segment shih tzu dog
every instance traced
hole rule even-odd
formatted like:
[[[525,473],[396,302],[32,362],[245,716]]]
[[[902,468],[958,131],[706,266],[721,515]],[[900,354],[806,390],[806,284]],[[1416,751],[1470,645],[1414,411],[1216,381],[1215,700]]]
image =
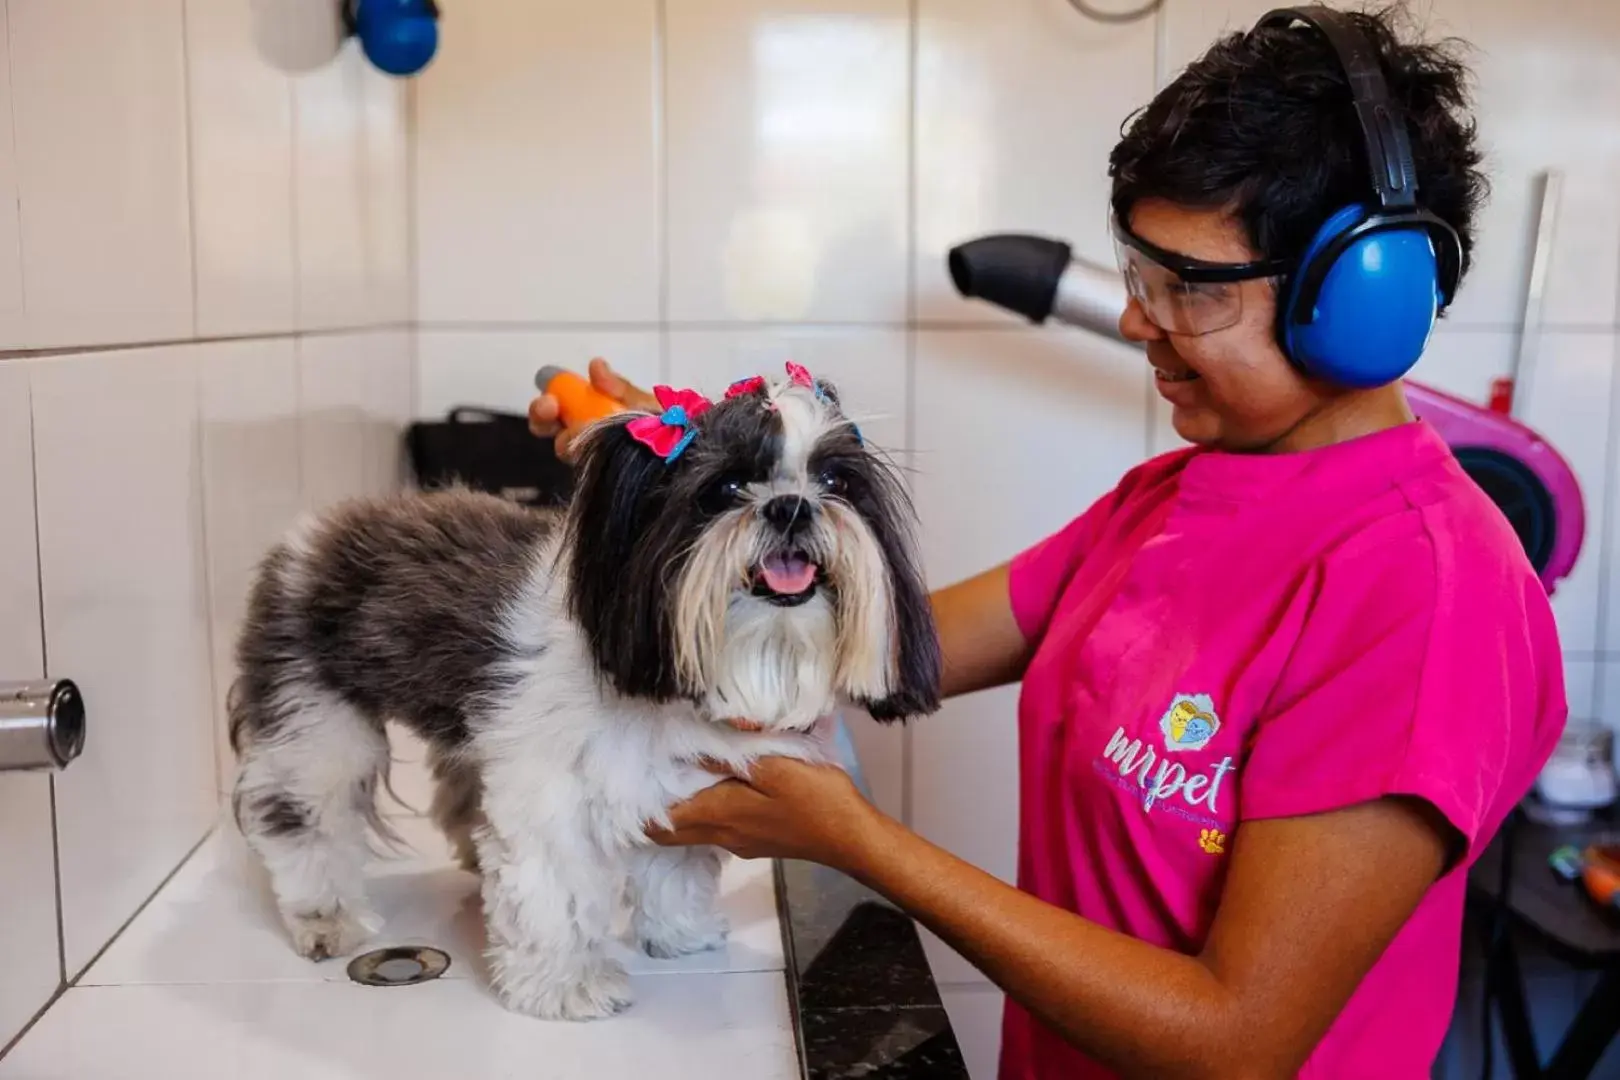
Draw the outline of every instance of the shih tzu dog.
[[[296,529],[262,561],[237,649],[240,676],[231,694],[230,729],[239,764],[233,799],[239,827],[264,867],[297,952],[315,960],[349,954],[376,928],[362,885],[372,841],[392,835],[374,803],[390,762],[385,720],[408,726],[428,744],[436,789],[430,812],[467,867],[481,875],[491,980],[506,1007],[541,1018],[588,1019],[617,1013],[632,1001],[626,974],[604,949],[625,898],[641,948],[663,958],[719,947],[728,929],[715,907],[721,852],[653,847],[644,835],[648,823],[668,824],[667,808],[717,781],[699,762],[709,758],[740,769],[766,754],[825,760],[822,719],[848,703],[890,722],[930,713],[939,706],[940,650],[918,562],[912,507],[896,471],[845,416],[834,388],[790,363],[786,380],[745,379],[714,404],[694,392],[657,388],[661,414],[631,413],[599,422],[581,438],[575,495],[566,510],[538,511],[462,490],[348,504]]]

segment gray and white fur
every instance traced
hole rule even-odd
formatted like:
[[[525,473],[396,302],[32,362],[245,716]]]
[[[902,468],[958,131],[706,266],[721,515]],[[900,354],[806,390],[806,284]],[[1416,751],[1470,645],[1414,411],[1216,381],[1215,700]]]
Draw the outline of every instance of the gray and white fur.
[[[315,960],[349,954],[379,927],[363,893],[364,869],[376,838],[389,836],[375,801],[390,761],[384,721],[406,725],[427,743],[438,788],[430,811],[469,868],[480,873],[492,985],[507,1008],[541,1018],[588,1019],[617,1013],[632,1001],[626,974],[604,949],[624,896],[642,949],[666,958],[720,946],[728,929],[716,908],[719,850],[656,848],[644,838],[647,823],[668,824],[667,808],[716,782],[697,762],[706,757],[740,769],[766,754],[824,760],[823,719],[847,702],[888,721],[926,714],[939,707],[940,650],[916,555],[911,506],[896,472],[845,417],[832,386],[785,381],[744,388],[695,418],[696,439],[670,463],[632,437],[623,414],[594,426],[582,440],[575,495],[564,511],[537,511],[462,490],[349,503],[293,531],[261,563],[237,651],[240,675],[231,695],[230,735],[240,763],[233,799],[239,827],[265,867],[296,951]]]

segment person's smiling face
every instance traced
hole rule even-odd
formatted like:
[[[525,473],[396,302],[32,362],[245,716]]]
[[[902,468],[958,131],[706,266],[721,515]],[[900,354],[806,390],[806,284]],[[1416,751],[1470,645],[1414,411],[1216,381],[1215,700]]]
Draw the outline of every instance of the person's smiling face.
[[[1276,340],[1276,286],[1263,278],[1228,287],[1242,290],[1242,313],[1235,325],[1203,335],[1170,334],[1150,321],[1138,301],[1131,300],[1119,323],[1123,335],[1145,345],[1160,394],[1173,406],[1172,423],[1180,437],[1195,444],[1237,451],[1260,451],[1277,448],[1336,395],[1332,389],[1305,377],[1284,355]],[[1238,221],[1224,211],[1194,209],[1150,197],[1134,204],[1127,224],[1131,232],[1159,248],[1212,262],[1243,263],[1258,258]]]

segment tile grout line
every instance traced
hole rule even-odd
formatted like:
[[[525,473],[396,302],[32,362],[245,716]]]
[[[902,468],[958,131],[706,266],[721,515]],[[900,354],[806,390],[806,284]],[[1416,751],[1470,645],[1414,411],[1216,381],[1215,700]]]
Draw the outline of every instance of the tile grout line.
[[[187,849],[174,867],[166,873],[156,886],[139,904],[134,911],[112,934],[73,977],[67,988],[75,987],[122,937],[133,923],[149,908],[151,904],[191,861],[197,853],[215,834],[219,825],[219,807],[216,806],[209,825],[200,838]]]
[[[1153,91],[1156,95],[1167,84],[1169,44],[1169,22],[1168,13],[1162,4],[1154,14],[1154,69]]]
[[[39,459],[37,451],[37,425],[35,415],[34,388],[31,373],[25,373],[28,401],[31,492],[36,562],[36,591],[40,620],[41,670],[43,677],[50,678],[49,640],[45,620],[44,560],[39,511]]]
[[[208,455],[205,436],[206,417],[204,361],[201,357],[188,357],[192,371],[195,428],[193,446],[196,458],[198,525],[202,564],[204,619],[209,696],[207,712],[210,722],[208,726],[214,769],[213,781],[216,789],[223,771],[223,748],[220,738],[220,718],[216,711],[220,698],[220,672],[216,670],[215,601],[217,587],[209,525]],[[214,358],[213,363],[227,362],[222,358]]]
[[[14,78],[15,64],[12,48],[13,35],[10,21],[9,0],[0,0],[0,19],[4,19],[6,52],[5,59],[5,92],[10,108],[4,118],[7,125],[5,133],[8,140],[11,159],[14,163],[21,159],[18,151]],[[13,200],[17,215],[18,242],[17,247],[18,314],[25,319],[29,310],[28,296],[27,268],[24,253],[27,249],[26,220],[22,212],[21,183]]]
[[[663,382],[673,382],[673,360],[670,327],[671,295],[670,250],[670,179],[669,128],[668,27],[669,17],[667,0],[657,0],[654,6],[653,79],[653,124],[654,152],[657,174],[655,189],[657,219],[655,233],[657,252],[658,371]]]
[[[419,195],[418,188],[419,165],[418,158],[418,80],[412,78],[407,84],[405,98],[406,239],[407,283],[406,301],[407,331],[410,341],[411,369],[411,401],[410,410],[412,417],[420,417],[421,384],[420,329],[419,235],[418,222]]]
[[[28,399],[30,470],[36,563],[36,591],[40,625],[41,675],[50,679],[49,638],[46,627],[46,607],[44,583],[44,559],[40,525],[37,439],[32,380],[29,376],[26,384]],[[66,984],[65,929],[61,875],[61,849],[57,802],[57,775],[51,774],[48,784],[53,862],[53,879],[58,965],[58,988]]]
[[[1610,613],[1618,598],[1609,576],[1618,568],[1614,567],[1617,518],[1613,497],[1604,500],[1604,514],[1597,530],[1597,620],[1593,642],[1598,663],[1592,664],[1591,683],[1592,719],[1620,735],[1620,717],[1610,717],[1605,714],[1609,708],[1609,681],[1605,676],[1610,663],[1605,661],[1611,632],[1619,629]],[[1603,473],[1606,492],[1615,492],[1615,481],[1620,478],[1620,433],[1614,430],[1620,422],[1620,333],[1609,344],[1609,437],[1605,440]],[[1615,289],[1615,313],[1620,314],[1620,282]]]
[[[759,319],[667,319],[670,329],[692,331],[819,328],[832,329],[900,329],[915,328],[924,330],[1094,336],[1091,331],[1052,322],[1040,326],[1000,319],[918,317],[830,320]],[[658,329],[665,319],[576,320],[548,319],[415,319],[410,321],[424,330],[447,331],[641,331]],[[1547,324],[1546,331],[1562,334],[1610,335],[1620,331],[1620,323]],[[1504,334],[1516,329],[1510,324],[1445,325],[1444,330],[1450,336]]]
[[[289,200],[290,251],[293,288],[292,293],[292,323],[296,331],[303,328],[304,319],[302,247],[300,217],[302,208],[299,187],[299,165],[301,153],[301,107],[297,89],[298,85],[293,76],[285,76],[289,127],[289,153],[287,177]]]
[[[104,956],[138,918],[142,915],[161,892],[171,883],[215,833],[218,826],[217,814],[202,836],[186,851],[178,862],[137,906],[134,912],[124,921],[70,980],[64,979],[56,991],[40,1009],[18,1032],[10,1041],[0,1046],[0,1062],[4,1059],[72,989],[79,988],[80,981]]]
[[[180,38],[182,57],[182,71],[183,115],[185,134],[186,194],[188,235],[192,334],[195,338],[201,336],[201,308],[199,292],[197,196],[196,189],[196,159],[191,70],[191,48],[188,11],[194,0],[180,0]]]
[[[1611,383],[1609,424],[1603,472],[1610,497],[1605,499],[1603,518],[1597,535],[1598,553],[1597,617],[1595,631],[1596,655],[1605,657],[1610,631],[1616,629],[1610,610],[1617,598],[1609,576],[1617,569],[1612,565],[1617,516],[1614,496],[1615,480],[1620,471],[1620,403],[1620,334],[1611,343],[1610,369]],[[1611,704],[1607,701],[1606,662],[1593,664],[1590,686],[1593,718],[1620,734],[1620,718],[1611,718],[1604,714]]]
[[[921,39],[921,17],[920,0],[908,0],[907,118],[906,180],[907,232],[905,363],[905,408],[904,425],[907,467],[915,479],[917,451],[917,396],[919,381],[918,279],[917,268],[919,255],[917,195],[919,138],[918,128]],[[913,725],[902,725],[900,736],[900,803],[901,821],[907,828],[914,827],[915,749],[915,729]]]
[[[1595,643],[1601,657],[1610,646],[1609,634],[1618,629],[1612,616],[1613,605],[1619,600],[1609,577],[1620,568],[1615,566],[1615,545],[1618,513],[1612,496],[1605,500],[1604,520],[1600,532],[1598,603]],[[1606,456],[1603,471],[1607,492],[1614,493],[1620,473],[1620,375],[1620,334],[1616,334],[1611,342],[1611,393]],[[1620,716],[1612,717],[1606,714],[1614,706],[1607,700],[1609,680],[1605,677],[1609,664],[1601,662],[1593,666],[1591,690],[1594,718],[1620,735]],[[1615,293],[1616,315],[1620,318],[1620,282],[1617,282]]]
[[[215,596],[218,585],[215,579],[208,524],[207,454],[205,444],[205,397],[203,363],[197,358],[191,357],[195,428],[193,442],[198,468],[198,527],[201,546],[206,654],[209,693],[207,715],[209,719],[208,731],[213,767],[213,786],[217,789],[222,771],[222,748],[216,706],[219,700],[219,674],[215,660]],[[181,0],[180,6],[186,157],[186,173],[193,337],[201,339],[203,318],[200,290],[199,235],[194,96],[189,10],[195,0]],[[65,976],[65,940],[63,970]]]
[[[784,320],[673,320],[663,317],[650,320],[590,321],[530,320],[411,320],[410,327],[427,333],[629,333],[668,331],[672,333],[783,331],[892,331],[915,330],[924,332],[1064,336],[1090,336],[1090,332],[1076,327],[1051,324],[1040,327],[1001,321],[976,321],[965,319],[901,318],[897,319],[804,321]],[[1620,326],[1594,325],[1548,327],[1549,331],[1565,334],[1616,334]],[[1462,327],[1462,333],[1499,334],[1507,332],[1511,327]]]
[[[310,508],[307,499],[307,477],[309,472],[306,448],[306,391],[304,373],[304,354],[303,339],[295,337],[293,344],[294,415],[296,419],[296,444],[299,514],[304,514]]]
[[[349,102],[355,121],[352,135],[356,166],[354,171],[355,191],[361,250],[361,308],[369,315],[373,313],[377,298],[377,266],[376,239],[377,223],[374,219],[373,163],[371,85],[375,74],[362,65]]]
[[[237,342],[282,341],[293,339],[356,336],[392,330],[409,330],[415,325],[402,320],[372,324],[363,323],[331,328],[145,340],[111,343],[0,350],[0,364],[8,362],[139,351],[152,349],[221,344]]]

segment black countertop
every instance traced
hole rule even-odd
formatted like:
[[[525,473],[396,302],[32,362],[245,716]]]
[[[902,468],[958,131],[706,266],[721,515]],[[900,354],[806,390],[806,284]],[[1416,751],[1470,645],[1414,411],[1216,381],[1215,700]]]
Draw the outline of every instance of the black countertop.
[[[847,876],[817,864],[780,860],[775,867],[777,899],[784,943],[788,989],[805,1080],[840,1080],[857,1077],[873,1080],[968,1080],[969,1074],[944,1009],[914,921],[883,898]],[[863,792],[869,792],[846,731],[838,734],[844,763]]]
[[[777,895],[783,930],[788,988],[805,1080],[840,1080],[849,1076],[890,1080],[966,1080],[969,1076],[912,919],[849,877],[815,864],[783,860],[776,865]]]

